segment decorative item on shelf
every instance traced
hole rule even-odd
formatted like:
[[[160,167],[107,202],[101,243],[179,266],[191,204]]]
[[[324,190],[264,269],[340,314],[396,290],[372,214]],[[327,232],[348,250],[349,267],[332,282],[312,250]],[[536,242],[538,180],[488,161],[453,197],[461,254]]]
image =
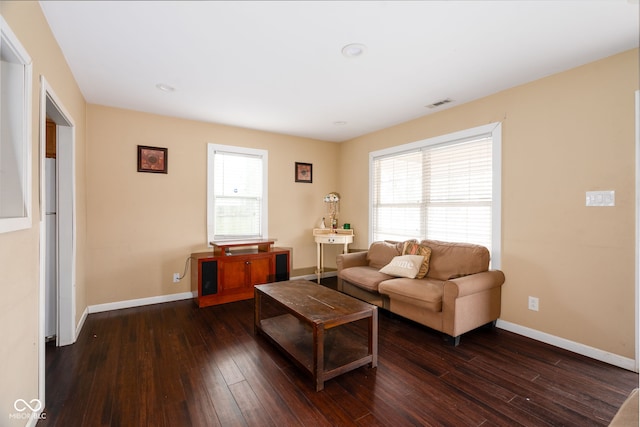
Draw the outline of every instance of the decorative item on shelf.
[[[322,217],[322,219],[319,225],[320,230],[321,229],[325,229],[326,227],[325,221],[325,217]]]
[[[327,211],[329,217],[330,227],[335,230],[337,227],[337,219],[339,211],[339,205],[340,197],[339,193],[335,192],[331,192],[324,196],[324,200]]]

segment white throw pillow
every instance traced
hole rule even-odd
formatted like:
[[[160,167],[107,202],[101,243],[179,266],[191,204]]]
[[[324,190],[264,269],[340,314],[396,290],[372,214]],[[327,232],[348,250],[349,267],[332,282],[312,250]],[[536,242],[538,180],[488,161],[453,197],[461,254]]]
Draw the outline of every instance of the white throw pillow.
[[[382,273],[393,276],[411,278],[411,279],[415,278],[424,260],[424,256],[418,255],[404,255],[400,256],[395,256],[390,263],[379,270]]]

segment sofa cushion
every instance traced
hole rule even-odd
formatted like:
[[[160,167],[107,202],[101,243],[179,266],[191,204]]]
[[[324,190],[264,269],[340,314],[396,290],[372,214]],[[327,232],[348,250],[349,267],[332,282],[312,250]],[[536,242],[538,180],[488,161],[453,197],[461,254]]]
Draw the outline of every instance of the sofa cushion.
[[[370,247],[367,254],[367,261],[369,266],[377,270],[379,270],[390,262],[396,256],[401,255],[402,246],[394,242],[380,241],[378,242],[373,242]]]
[[[394,277],[380,272],[374,268],[366,266],[357,266],[344,269],[338,274],[340,278],[354,285],[367,290],[375,292],[378,292],[378,285],[385,280],[391,279]]]
[[[487,271],[489,266],[490,256],[487,248],[478,244],[444,242],[432,240],[424,240],[419,243],[431,248],[430,264],[427,277],[436,279],[445,280],[477,273]]]
[[[424,261],[424,256],[420,255],[401,255],[393,258],[390,263],[383,267],[380,271],[382,273],[387,274],[392,276],[409,278],[413,279],[419,271]]]
[[[426,279],[395,278],[381,282],[379,288],[379,293],[388,295],[393,304],[393,300],[401,300],[426,309],[431,311],[438,312],[442,311],[442,302],[444,286],[444,281],[426,278]]]
[[[414,278],[420,279],[424,278],[427,274],[429,269],[429,265],[431,253],[431,250],[428,246],[420,244],[416,241],[407,241],[404,242],[402,254],[405,255],[420,255],[424,257],[420,269]]]

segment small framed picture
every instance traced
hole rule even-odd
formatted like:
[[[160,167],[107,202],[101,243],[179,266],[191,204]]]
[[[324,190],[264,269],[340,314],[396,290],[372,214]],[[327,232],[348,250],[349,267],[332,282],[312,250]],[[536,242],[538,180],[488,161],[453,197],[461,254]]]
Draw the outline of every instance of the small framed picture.
[[[306,163],[295,162],[295,182],[312,183],[312,164]]]
[[[163,148],[147,146],[142,146],[138,145],[138,156],[137,158],[138,172],[167,173],[167,167],[168,165],[167,160],[168,150],[167,148]]]

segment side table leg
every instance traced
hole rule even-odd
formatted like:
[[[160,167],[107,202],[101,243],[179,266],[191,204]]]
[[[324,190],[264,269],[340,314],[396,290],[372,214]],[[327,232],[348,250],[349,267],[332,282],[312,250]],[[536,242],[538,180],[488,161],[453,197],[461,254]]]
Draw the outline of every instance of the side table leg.
[[[317,283],[320,284],[320,280],[322,272],[323,267],[322,252],[322,245],[321,243],[317,243],[317,267],[316,271],[317,279]]]

